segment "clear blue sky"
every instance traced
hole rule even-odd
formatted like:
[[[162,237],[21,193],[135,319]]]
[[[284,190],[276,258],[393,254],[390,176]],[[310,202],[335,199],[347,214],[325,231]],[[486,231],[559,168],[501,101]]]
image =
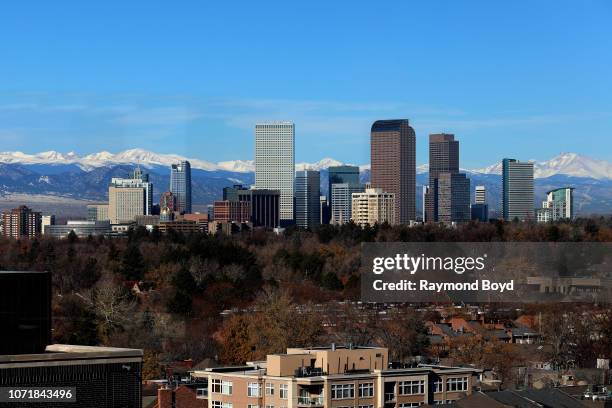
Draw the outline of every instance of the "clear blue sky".
[[[427,133],[454,132],[461,142],[462,167],[486,166],[505,156],[544,160],[566,150],[612,161],[612,1],[518,1],[514,2],[384,1],[113,1],[99,1],[6,1],[0,14],[0,151],[21,150],[29,153],[52,149],[82,153],[139,147],[214,161],[253,158],[253,124],[260,120],[288,119],[296,123],[296,160],[315,161],[327,156],[351,163],[369,163],[369,126],[374,119],[408,117],[417,131],[417,163],[427,162]]]

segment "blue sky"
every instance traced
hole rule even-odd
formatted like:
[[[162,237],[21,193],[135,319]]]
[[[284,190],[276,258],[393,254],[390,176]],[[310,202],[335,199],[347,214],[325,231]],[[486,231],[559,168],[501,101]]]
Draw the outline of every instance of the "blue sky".
[[[0,15],[0,151],[19,150],[31,153],[45,150],[74,151],[83,154],[101,150],[117,151],[137,147],[214,161],[253,158],[253,129],[255,121],[284,119],[296,122],[296,160],[315,161],[327,156],[351,163],[369,163],[369,128],[374,119],[408,117],[417,131],[417,163],[427,162],[427,135],[432,132],[453,132],[461,142],[461,167],[489,165],[505,156],[544,160],[566,150],[612,161],[612,2],[603,1],[472,2],[422,1],[303,1],[297,2],[103,1],[6,2]]]

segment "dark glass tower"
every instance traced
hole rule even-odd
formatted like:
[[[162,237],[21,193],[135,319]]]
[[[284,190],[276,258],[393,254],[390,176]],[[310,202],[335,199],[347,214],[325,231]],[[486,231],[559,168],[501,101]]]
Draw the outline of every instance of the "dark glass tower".
[[[454,139],[454,134],[431,134],[429,137],[429,189],[426,195],[424,204],[426,221],[436,222],[439,221],[439,206],[438,199],[441,193],[444,196],[450,196],[450,191],[444,192],[439,192],[439,178],[441,173],[446,173],[455,174],[459,173],[459,142]],[[446,183],[444,188],[451,188],[451,183]]]
[[[171,165],[170,190],[176,197],[176,211],[183,213],[192,213],[192,197],[191,174],[191,169],[189,161],[183,161],[179,163]]]
[[[303,228],[312,228],[320,224],[320,172],[311,170],[296,171],[295,182],[295,214],[296,224]]]
[[[360,187],[359,170],[359,166],[341,165],[343,166],[330,166],[328,169],[328,197],[329,207],[331,208],[333,204],[332,189],[332,184],[348,184],[352,187]]]

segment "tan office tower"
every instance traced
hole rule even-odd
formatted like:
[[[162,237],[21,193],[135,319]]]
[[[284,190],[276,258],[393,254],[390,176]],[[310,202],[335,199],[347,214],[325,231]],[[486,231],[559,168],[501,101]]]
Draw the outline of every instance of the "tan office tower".
[[[371,129],[371,186],[395,195],[396,219],[398,224],[406,224],[415,219],[416,211],[416,134],[406,118],[398,120],[381,120],[374,123]]]
[[[116,224],[134,221],[135,216],[145,214],[145,210],[146,196],[144,188],[128,187],[121,187],[109,186],[109,198],[108,215],[111,223]]]

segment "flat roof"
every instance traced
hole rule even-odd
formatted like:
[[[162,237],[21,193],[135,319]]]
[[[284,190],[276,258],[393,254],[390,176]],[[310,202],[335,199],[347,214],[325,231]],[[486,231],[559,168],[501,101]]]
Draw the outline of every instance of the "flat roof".
[[[0,270],[0,274],[46,274],[49,272],[47,271],[8,271]]]
[[[118,348],[108,347],[88,346],[57,344],[53,344],[46,347],[45,353],[34,354],[0,355],[0,368],[2,364],[19,363],[46,362],[51,362],[77,360],[104,359],[129,358],[142,358],[144,352],[140,349]]]

